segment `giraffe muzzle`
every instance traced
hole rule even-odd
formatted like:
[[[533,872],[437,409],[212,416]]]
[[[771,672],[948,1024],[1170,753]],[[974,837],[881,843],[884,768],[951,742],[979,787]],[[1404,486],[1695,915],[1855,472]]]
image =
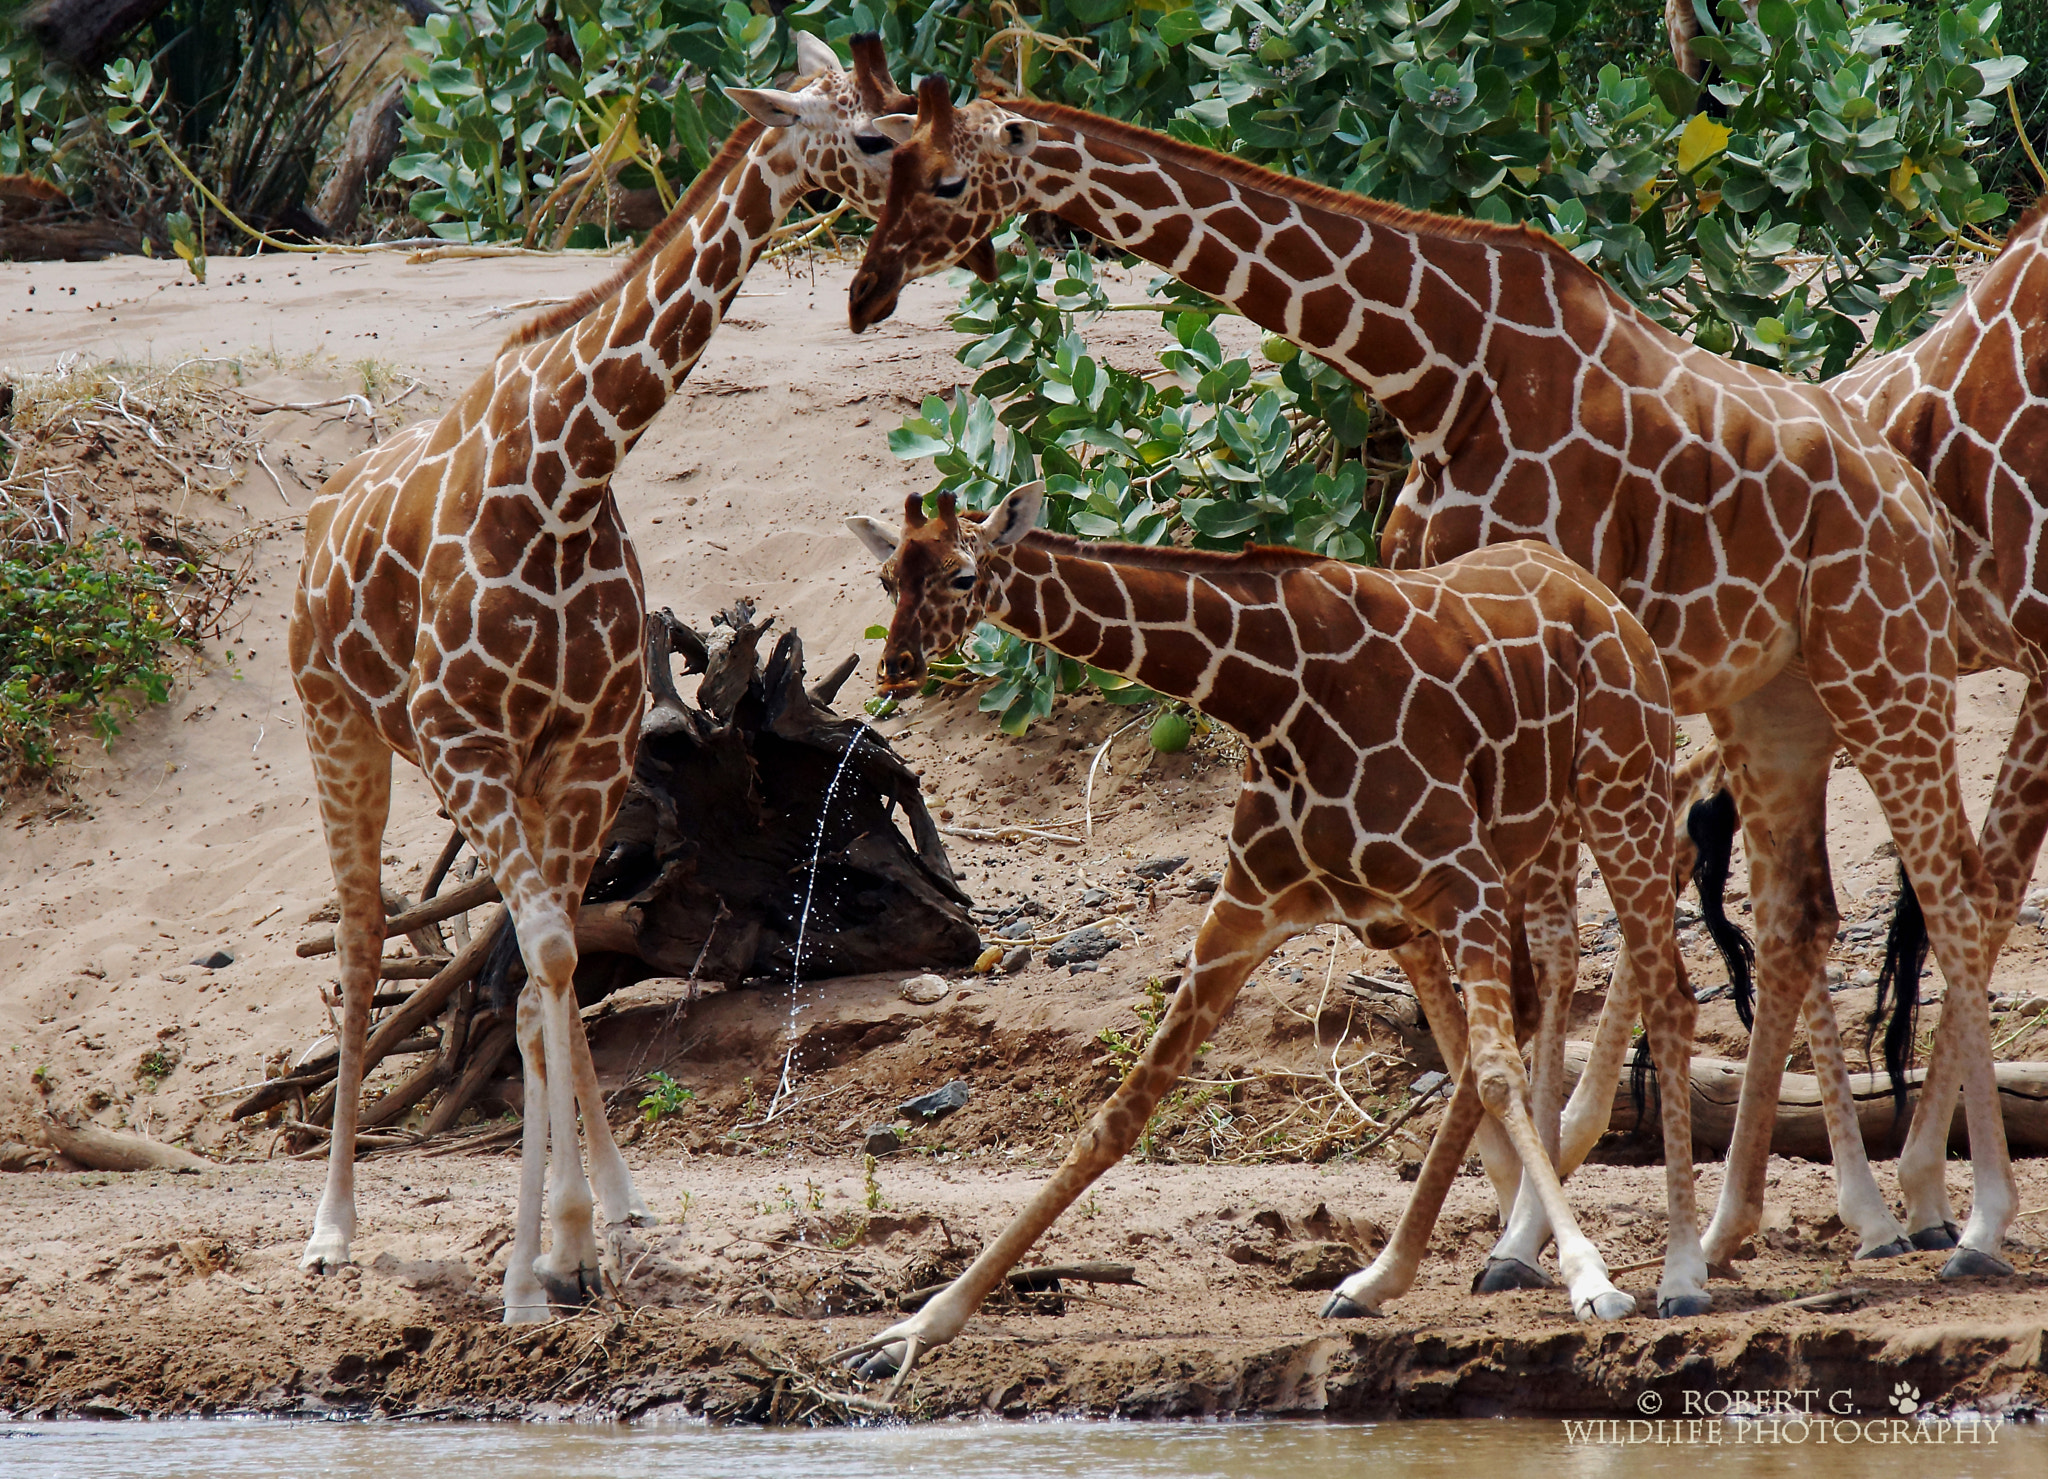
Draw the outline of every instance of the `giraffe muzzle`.
[[[926,665],[921,655],[909,652],[886,653],[879,664],[877,688],[883,696],[900,699],[911,696],[921,687],[926,676]]]
[[[852,332],[859,334],[872,325],[888,319],[897,309],[903,279],[900,270],[893,268],[880,268],[864,264],[855,276],[849,291],[849,322]]]

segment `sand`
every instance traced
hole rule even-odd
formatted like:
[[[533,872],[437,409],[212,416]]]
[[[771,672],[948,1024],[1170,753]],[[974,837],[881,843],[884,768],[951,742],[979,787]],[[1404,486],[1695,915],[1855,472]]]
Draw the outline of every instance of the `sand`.
[[[1127,943],[1094,972],[960,981],[932,1007],[904,1002],[892,976],[807,987],[796,1023],[796,1107],[755,1128],[790,1047],[788,996],[752,991],[608,1016],[593,1029],[610,1083],[662,1062],[699,1097],[626,1151],[664,1225],[622,1236],[615,1250],[623,1303],[532,1336],[491,1323],[517,1175],[512,1155],[372,1157],[362,1172],[359,1268],[323,1281],[295,1270],[318,1188],[318,1163],[277,1158],[273,1128],[225,1120],[238,1091],[324,1033],[331,964],[293,954],[332,892],[282,643],[302,511],[324,474],[368,443],[369,429],[337,408],[259,418],[285,493],[253,467],[221,502],[182,511],[221,534],[256,525],[257,575],[231,643],[210,643],[165,707],[134,717],[110,752],[81,747],[72,802],[17,794],[0,811],[0,1142],[32,1148],[50,1111],[192,1147],[224,1165],[197,1177],[67,1171],[0,1176],[0,1409],[14,1412],[300,1410],[642,1413],[662,1407],[759,1415],[742,1348],[813,1357],[877,1324],[854,1310],[951,1267],[1022,1202],[1115,1074],[1098,1034],[1132,1030],[1146,981],[1174,968],[1204,902],[1187,884],[1218,867],[1234,776],[1227,746],[1153,760],[1135,732],[1112,746],[1082,843],[951,844],[977,903],[1034,898],[1059,917],[1098,885],[1127,905]],[[1701,1320],[1582,1331],[1551,1292],[1476,1299],[1463,1291],[1492,1236],[1483,1178],[1461,1179],[1421,1287],[1381,1320],[1348,1327],[1316,1319],[1324,1243],[1369,1249],[1402,1205],[1401,1138],[1363,1160],[1273,1161],[1261,1135],[1310,1146],[1312,1079],[1338,1036],[1377,1030],[1319,1006],[1325,981],[1385,964],[1325,935],[1262,969],[1206,1061],[1250,1088],[1182,1103],[1148,1161],[1118,1168],[1053,1231],[1042,1257],[1130,1261],[1143,1282],[978,1318],[913,1392],[917,1412],[1608,1411],[1650,1380],[1852,1380],[1872,1391],[1894,1373],[1959,1399],[2004,1401],[2043,1391],[2041,1220],[2015,1226],[2017,1279],[1942,1287],[1931,1256],[1850,1266],[1823,1167],[1777,1161],[1764,1245]],[[851,651],[887,612],[846,515],[893,516],[927,473],[890,455],[885,435],[924,399],[969,379],[943,321],[955,288],[917,284],[896,318],[857,340],[844,329],[845,263],[757,271],[698,369],[616,479],[654,604],[696,623],[743,595],[798,627],[817,672]],[[239,359],[242,388],[264,404],[330,400],[374,383],[381,434],[447,403],[515,321],[491,309],[579,290],[610,265],[587,257],[407,262],[325,256],[215,260],[203,288],[169,262],[11,265],[0,285],[0,368],[46,370],[71,355],[169,364],[199,355]],[[931,700],[886,725],[948,825],[1081,827],[1087,762],[1128,713],[1070,701],[1022,742],[1003,740],[969,702]],[[1835,876],[1846,921],[1886,906],[1895,869],[1866,787],[1839,768],[1829,798]],[[1602,1164],[1570,1184],[1589,1230],[1617,1263],[1654,1252],[1663,1208],[1657,1169]],[[959,1077],[975,1089],[971,1107],[863,1177],[859,1136],[906,1094]],[[1980,814],[2022,684],[1989,674],[1965,682],[1961,751],[1971,807]],[[385,856],[387,885],[413,893],[446,834],[417,775],[400,765]],[[2048,995],[2048,939],[2021,926],[1993,982],[2000,996]],[[1117,315],[1094,338],[1135,365],[1164,334],[1140,315]],[[1704,1050],[1740,1055],[1741,1032],[1724,1002],[1702,1010]],[[1133,863],[1185,855],[1187,869],[1149,891],[1130,887]],[[1787,1296],[1859,1288],[1834,1310],[1776,1308]],[[2022,1207],[2048,1205],[2048,1173],[2022,1164]],[[2038,1029],[2014,1038],[2009,1056],[2048,1057]],[[1869,942],[1839,955],[1851,972],[1872,963]],[[1719,978],[1693,940],[1695,977]]]

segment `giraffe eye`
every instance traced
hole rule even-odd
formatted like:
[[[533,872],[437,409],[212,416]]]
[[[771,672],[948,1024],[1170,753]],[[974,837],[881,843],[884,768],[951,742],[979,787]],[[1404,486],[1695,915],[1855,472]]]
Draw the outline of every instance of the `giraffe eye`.
[[[970,592],[974,589],[977,579],[975,572],[969,571],[963,571],[952,578],[951,583],[953,590],[964,593]]]
[[[963,192],[968,179],[964,174],[954,180],[948,181],[943,179],[936,181],[932,187],[932,194],[938,198],[951,199],[959,197]]]
[[[890,150],[894,147],[894,141],[883,135],[876,133],[859,133],[854,136],[854,142],[863,154],[871,156]]]

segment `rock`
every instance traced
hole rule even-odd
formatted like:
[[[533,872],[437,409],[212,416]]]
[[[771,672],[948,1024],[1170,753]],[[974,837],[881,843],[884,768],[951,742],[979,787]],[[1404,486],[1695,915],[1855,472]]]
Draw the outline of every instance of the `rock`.
[[[1136,876],[1157,880],[1170,875],[1186,865],[1188,858],[1183,856],[1153,858],[1134,866],[1129,870]]]
[[[1089,888],[1081,894],[1079,902],[1081,907],[1091,909],[1098,909],[1108,904],[1113,899],[1108,890],[1100,888]]]
[[[1187,887],[1190,894],[1201,895],[1213,895],[1220,887],[1222,877],[1220,873],[1212,873],[1199,876],[1188,883]]]
[[[1295,1247],[1287,1253],[1284,1266],[1286,1281],[1290,1288],[1306,1291],[1334,1289],[1341,1281],[1364,1266],[1356,1251],[1341,1243],[1324,1241]]]
[[[1067,967],[1070,975],[1098,972],[1100,968],[1098,963],[1091,960],[1070,962]]]
[[[1049,950],[1046,956],[1047,963],[1056,967],[1078,961],[1097,961],[1122,945],[1124,941],[1108,935],[1092,925],[1072,932],[1064,937]]]
[[[1441,1072],[1433,1071],[1423,1074],[1413,1081],[1410,1087],[1411,1097],[1419,1098],[1437,1089],[1445,1080],[1446,1075]]]
[[[2021,925],[2038,926],[2043,922],[2044,912],[2041,907],[2034,905],[2023,906],[2017,913],[2017,922]]]
[[[1026,946],[1018,946],[1003,957],[1002,968],[1006,974],[1016,974],[1028,968],[1032,958],[1030,948]]]
[[[970,1093],[969,1086],[963,1081],[955,1080],[938,1089],[915,1097],[898,1106],[899,1115],[918,1124],[935,1123],[962,1108],[968,1103]]]
[[[900,1134],[893,1125],[873,1125],[866,1131],[862,1144],[865,1153],[877,1157],[889,1155],[900,1149],[903,1142]]]
[[[900,996],[914,1004],[927,1005],[944,1000],[951,988],[941,976],[928,973],[903,980],[899,987]]]
[[[1026,918],[1020,918],[995,930],[995,938],[1009,941],[1030,939],[1034,933],[1033,925]]]
[[[196,958],[190,963],[196,966],[210,970],[218,970],[234,963],[236,957],[227,950],[217,949],[202,957]]]

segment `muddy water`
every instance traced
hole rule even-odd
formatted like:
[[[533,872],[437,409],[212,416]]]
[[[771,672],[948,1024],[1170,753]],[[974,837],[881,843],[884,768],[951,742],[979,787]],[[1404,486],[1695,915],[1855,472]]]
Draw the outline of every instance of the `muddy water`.
[[[1666,1429],[1659,1447],[1649,1426],[1570,1427],[1559,1421],[1446,1421],[1343,1425],[1300,1422],[1208,1424],[1020,1423],[782,1432],[683,1425],[445,1424],[244,1421],[0,1425],[0,1474],[19,1479],[380,1479],[412,1474],[479,1475],[494,1479],[645,1479],[673,1474],[705,1479],[890,1479],[933,1473],[952,1479],[1085,1479],[1502,1479],[1524,1475],[1553,1479],[1680,1479],[1704,1469],[1718,1475],[1823,1479],[2038,1479],[2048,1472],[2048,1425],[1978,1427],[1865,1419],[1854,1425],[1741,1433],[1725,1422],[1711,1445],[1707,1433]]]

